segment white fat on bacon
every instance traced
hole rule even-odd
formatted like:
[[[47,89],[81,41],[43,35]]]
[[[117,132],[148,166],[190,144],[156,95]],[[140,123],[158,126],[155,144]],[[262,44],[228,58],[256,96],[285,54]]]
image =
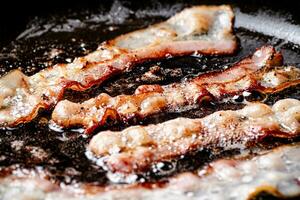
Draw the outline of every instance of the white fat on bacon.
[[[300,101],[295,99],[284,99],[277,102],[271,107],[265,104],[259,103],[250,103],[242,109],[234,111],[233,110],[219,111],[205,117],[197,119],[179,118],[155,125],[141,126],[134,126],[118,132],[108,131],[104,131],[99,133],[92,138],[88,146],[88,150],[92,152],[96,157],[101,158],[110,171],[114,172],[129,173],[142,171],[149,168],[152,164],[162,161],[178,157],[194,150],[202,148],[222,148],[226,149],[245,148],[250,145],[261,141],[266,137],[276,137],[291,138],[299,136],[300,126],[299,122],[300,116]]]
[[[164,22],[153,25],[147,28],[122,35],[112,40],[104,42],[99,46],[97,50],[83,57],[77,58],[70,64],[59,64],[41,71],[32,76],[28,77],[18,70],[14,70],[0,79],[0,125],[14,125],[32,120],[37,114],[40,108],[48,109],[59,101],[67,88],[80,91],[87,89],[96,84],[99,84],[111,77],[116,73],[120,73],[139,63],[149,60],[164,58],[167,55],[177,56],[190,54],[196,51],[202,54],[231,54],[237,49],[237,42],[233,33],[233,21],[234,15],[232,9],[228,6],[195,6],[184,10]]]
[[[245,91],[251,92],[255,90],[264,93],[272,93],[277,92],[300,83],[300,69],[291,66],[277,67],[282,65],[282,59],[281,54],[276,52],[271,46],[266,46],[257,50],[252,57],[246,58],[233,66],[223,71],[202,74],[190,80],[163,86],[155,85],[143,85],[137,88],[135,94],[131,95],[121,95],[113,97],[103,93],[82,103],[76,103],[66,100],[60,101],[55,108],[52,114],[52,120],[59,125],[63,127],[78,126],[83,126],[86,133],[90,133],[96,128],[105,124],[108,119],[118,121],[125,121],[133,117],[143,118],[162,111],[167,112],[172,112],[198,106],[204,101],[215,101],[222,100],[222,97],[226,97],[241,94]]]

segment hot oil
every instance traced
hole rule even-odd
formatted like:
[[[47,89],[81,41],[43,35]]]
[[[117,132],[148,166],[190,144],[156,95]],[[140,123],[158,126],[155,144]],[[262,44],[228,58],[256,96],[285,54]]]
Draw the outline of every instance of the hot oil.
[[[164,19],[169,16],[170,12],[140,12],[138,16],[123,7],[118,11],[120,16],[113,20],[114,16],[102,20],[93,13],[86,11],[84,15],[79,14],[78,20],[65,18],[63,22],[60,15],[51,16],[51,20],[42,20],[36,19],[28,26],[28,30],[19,36],[18,40],[14,41],[1,51],[0,57],[1,71],[1,76],[14,68],[20,68],[26,75],[31,75],[46,67],[54,64],[71,62],[75,57],[84,55],[96,49],[98,44],[102,41]],[[106,171],[86,157],[86,146],[92,136],[82,135],[79,129],[62,130],[49,125],[51,111],[41,111],[38,117],[30,123],[21,125],[13,129],[0,129],[0,165],[3,169],[10,166],[16,166],[21,169],[26,168],[33,169],[40,168],[55,182],[69,184],[81,182],[103,185],[110,183]],[[100,86],[96,86],[84,92],[67,91],[64,98],[77,102],[81,102],[104,92],[112,96],[123,94],[132,94],[139,85],[146,84],[167,84],[180,81],[210,71],[217,71],[229,67],[243,58],[253,53],[255,49],[270,43],[283,52],[286,63],[300,63],[299,49],[293,44],[241,28],[235,30],[241,45],[239,50],[234,56],[207,56],[197,55],[172,58],[140,64],[133,69],[109,80]],[[217,153],[211,150],[202,150],[182,157],[175,161],[166,162],[153,167],[152,171],[139,175],[139,179],[147,182],[161,180],[178,172],[195,170],[204,164],[218,158],[239,154],[240,151],[225,152]],[[208,104],[201,108],[192,108],[188,110],[171,113],[162,113],[143,119],[132,120],[126,124],[121,124],[103,127],[99,130],[120,130],[131,125],[157,123],[181,116],[193,118],[202,117],[219,110],[228,109],[238,109],[244,106],[241,101],[237,98],[217,104]],[[271,95],[264,100],[270,105],[279,99],[288,97],[299,98],[298,88],[293,88],[278,94]],[[294,141],[269,141],[258,148],[271,148],[280,144]],[[183,5],[174,5],[171,15]],[[146,76],[150,72],[156,76]]]

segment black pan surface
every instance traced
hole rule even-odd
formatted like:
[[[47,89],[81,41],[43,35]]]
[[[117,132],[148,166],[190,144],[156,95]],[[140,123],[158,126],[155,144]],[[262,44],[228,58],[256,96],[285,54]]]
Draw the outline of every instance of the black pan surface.
[[[30,75],[56,63],[62,63],[71,62],[74,57],[81,56],[93,51],[103,41],[133,30],[164,20],[183,8],[188,6],[200,4],[219,4],[228,3],[234,7],[236,14],[236,25],[235,30],[240,42],[240,49],[235,56],[205,56],[197,55],[174,58],[141,64],[132,71],[123,74],[106,81],[103,85],[94,87],[85,92],[67,91],[64,98],[78,102],[94,97],[100,93],[105,92],[113,96],[120,94],[131,94],[140,84],[166,84],[179,81],[207,71],[223,69],[250,54],[257,48],[266,44],[271,44],[283,53],[286,63],[294,64],[300,67],[300,38],[300,22],[299,3],[279,3],[271,1],[155,1],[119,1],[94,1],[75,3],[49,1],[36,3],[30,1],[25,5],[20,5],[17,12],[9,12],[15,6],[2,7],[0,28],[0,77],[12,69],[20,68],[25,74]],[[51,112],[41,111],[40,115],[32,122],[17,127],[13,129],[0,129],[0,166],[3,171],[6,167],[25,169],[41,169],[46,172],[51,180],[59,183],[70,184],[81,182],[97,185],[103,185],[112,184],[104,170],[86,158],[85,147],[91,137],[80,133],[80,129],[58,130],[48,124]],[[164,168],[157,172],[148,172],[139,176],[148,182],[165,180],[169,176],[184,171],[191,171],[216,158],[239,154],[239,151],[225,152],[214,154],[209,150],[204,150],[200,152],[194,152],[180,160],[167,162]],[[134,124],[142,124],[157,123],[181,116],[194,118],[201,117],[220,109],[237,109],[243,106],[240,101],[215,105],[208,105],[204,108],[178,113],[168,113],[152,116],[146,119],[135,119],[125,124],[109,124],[105,127],[98,130],[119,130]],[[275,95],[271,95],[266,98],[265,102],[272,105],[278,99],[289,97],[300,99],[299,86]],[[300,139],[292,140],[268,141],[256,148],[262,149],[271,148],[287,143],[296,142]],[[156,80],[144,78],[143,74],[156,65],[161,66]],[[265,99],[261,94],[253,93],[252,100],[260,100]],[[270,22],[281,25],[283,32],[272,26]]]

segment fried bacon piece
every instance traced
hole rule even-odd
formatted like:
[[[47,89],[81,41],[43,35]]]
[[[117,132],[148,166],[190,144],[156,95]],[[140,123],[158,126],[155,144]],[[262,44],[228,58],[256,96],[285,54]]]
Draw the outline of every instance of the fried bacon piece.
[[[109,199],[120,199],[125,200],[134,199],[138,199],[142,200],[155,198],[159,200],[170,199],[199,200],[199,199],[220,200],[233,200],[260,199],[256,197],[262,193],[268,193],[273,195],[279,199],[287,199],[299,196],[300,194],[299,178],[300,174],[300,148],[299,143],[296,145],[284,146],[274,149],[270,152],[266,152],[249,159],[237,159],[233,158],[227,159],[221,159],[211,163],[203,168],[200,168],[197,174],[190,172],[181,173],[169,179],[167,184],[162,187],[156,187],[149,189],[149,187],[145,188],[141,186],[134,186],[130,188],[108,190],[97,195],[98,198]]]
[[[116,74],[124,71],[143,61],[163,58],[170,55],[175,56],[191,54],[196,51],[202,54],[231,54],[236,50],[237,44],[235,37],[232,33],[234,15],[232,9],[228,6],[196,6],[184,10],[164,22],[156,24],[147,28],[129,33],[118,37],[112,40],[102,43],[95,52],[91,53],[84,57],[77,58],[71,64],[58,64],[29,77],[17,70],[11,72],[0,79],[0,124],[5,125],[14,125],[32,120],[37,114],[39,108],[43,108],[48,109],[59,101],[67,88],[80,91],[87,89],[96,84],[99,84]]]
[[[203,118],[195,119],[179,118],[155,125],[141,126],[134,126],[119,132],[105,131],[99,133],[92,138],[89,144],[88,148],[96,157],[100,157],[112,172],[117,172],[128,173],[141,171],[146,169],[154,163],[168,159],[175,158],[188,152],[202,148],[222,148],[230,150],[236,148],[244,148],[251,144],[259,142],[266,137],[275,137],[292,138],[300,135],[300,126],[299,122],[300,116],[300,101],[295,99],[285,99],[277,102],[271,107],[261,103],[251,103],[240,110],[235,111],[229,110],[216,112]]]
[[[268,46],[257,50],[251,58],[247,58],[230,68],[221,72],[214,72],[201,75],[191,80],[180,83],[177,83],[164,86],[154,85],[145,85],[138,87],[134,95],[120,95],[115,97],[111,97],[104,93],[95,98],[86,101],[82,103],[75,103],[65,100],[58,103],[53,112],[52,119],[58,124],[65,127],[80,125],[86,128],[86,133],[89,133],[97,127],[106,123],[108,118],[111,120],[119,120],[124,121],[137,116],[141,118],[145,117],[163,110],[171,112],[188,108],[198,106],[204,101],[220,100],[225,96],[240,94],[244,91],[251,91],[255,90],[264,93],[271,93],[279,91],[296,84],[300,84],[300,70],[295,67],[274,67],[282,64],[282,59],[281,54],[277,53],[273,48]]]
[[[26,170],[27,174],[22,174],[18,171],[12,175],[5,176],[0,179],[1,196],[2,200],[23,199],[25,194],[26,199],[35,200],[42,199],[53,200],[57,199],[64,200],[81,200],[86,198],[90,200],[102,200],[106,199],[117,200],[130,200],[134,199],[145,200],[153,199],[160,200],[172,199],[189,200],[210,199],[225,200],[230,199],[235,200],[256,199],[257,195],[263,192],[269,193],[281,199],[296,197],[300,195],[299,177],[300,177],[300,146],[298,144],[294,146],[284,146],[248,159],[222,159],[211,163],[207,166],[199,170],[197,174],[190,172],[181,173],[169,179],[165,185],[161,183],[154,183],[152,187],[148,185],[124,184],[104,187],[87,184],[68,185],[61,187],[53,182],[31,170]]]
[[[178,177],[172,178],[167,188],[171,190],[186,192],[190,192],[195,194],[194,199],[220,199],[257,199],[255,197],[262,192],[266,192],[275,196],[280,199],[284,199],[290,197],[294,197],[300,195],[300,191],[299,182],[297,180],[300,174],[300,168],[299,164],[300,158],[300,148],[299,144],[296,146],[286,146],[275,149],[270,152],[257,156],[248,160],[222,159],[211,163],[199,172],[200,176],[189,172],[181,174]]]

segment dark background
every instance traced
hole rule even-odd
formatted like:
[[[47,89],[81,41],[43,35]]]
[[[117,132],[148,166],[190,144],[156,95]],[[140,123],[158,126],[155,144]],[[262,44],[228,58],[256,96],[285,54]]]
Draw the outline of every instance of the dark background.
[[[53,14],[54,13],[59,13],[77,11],[88,9],[97,9],[100,7],[105,7],[109,8],[114,1],[112,0],[84,0],[80,1],[58,0],[25,1],[3,0],[0,6],[0,48],[7,44],[17,36],[21,31],[25,29],[26,25],[33,17],[37,16],[41,17]],[[300,23],[300,1],[283,1],[261,0],[242,0],[238,1],[206,0],[161,0],[163,1],[155,0],[142,0],[134,1],[118,0],[121,2],[125,2],[130,5],[131,8],[139,8],[159,2],[163,4],[171,4],[175,2],[178,2],[186,4],[193,4],[197,3],[202,4],[226,4],[237,5],[239,8],[256,11],[258,8],[267,7],[275,11],[290,13],[293,17],[294,23]]]

